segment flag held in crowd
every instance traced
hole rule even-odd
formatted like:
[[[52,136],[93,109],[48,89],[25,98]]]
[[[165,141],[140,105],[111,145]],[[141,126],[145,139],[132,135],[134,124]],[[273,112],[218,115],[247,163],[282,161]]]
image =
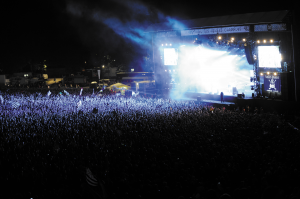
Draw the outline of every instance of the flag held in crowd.
[[[94,176],[89,168],[86,168],[86,180],[89,185],[94,186],[98,186],[98,181]]]
[[[81,99],[77,104],[78,109],[82,104]]]
[[[17,102],[13,102],[12,105],[13,108],[18,108],[20,105],[21,104]]]
[[[81,97],[83,89],[83,88],[81,88],[80,95]]]

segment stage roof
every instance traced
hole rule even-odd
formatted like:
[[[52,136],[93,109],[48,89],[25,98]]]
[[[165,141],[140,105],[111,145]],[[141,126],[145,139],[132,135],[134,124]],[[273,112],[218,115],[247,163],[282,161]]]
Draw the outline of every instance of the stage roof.
[[[236,26],[243,25],[259,24],[278,23],[283,22],[287,16],[290,10],[283,10],[281,11],[276,11],[264,12],[252,13],[233,15],[222,16],[205,18],[194,19],[188,20],[176,21],[172,21],[163,23],[159,23],[151,25],[147,28],[145,32],[153,32],[162,31],[175,30],[194,29],[214,27]]]

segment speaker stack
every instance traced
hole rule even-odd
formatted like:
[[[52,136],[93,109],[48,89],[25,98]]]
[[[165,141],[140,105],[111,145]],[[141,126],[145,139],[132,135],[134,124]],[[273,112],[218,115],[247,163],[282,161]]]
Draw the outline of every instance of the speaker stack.
[[[245,43],[244,47],[245,51],[245,53],[247,60],[250,65],[253,65],[254,63],[254,59],[253,58],[251,46],[250,46]]]

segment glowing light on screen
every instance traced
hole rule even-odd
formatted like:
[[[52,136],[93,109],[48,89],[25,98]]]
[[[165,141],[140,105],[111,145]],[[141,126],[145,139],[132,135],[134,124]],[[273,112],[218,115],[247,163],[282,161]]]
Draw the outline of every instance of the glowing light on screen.
[[[178,53],[177,53],[175,48],[165,48],[164,51],[164,65],[177,65],[178,55]]]
[[[232,88],[236,87],[239,93],[243,92],[247,95],[251,95],[251,86],[249,70],[253,70],[251,65],[248,64],[246,57],[240,57],[236,55],[231,55],[225,50],[214,50],[201,46],[185,46],[184,48],[180,48],[178,66],[177,70],[178,74],[177,81],[178,86],[172,90],[171,95],[172,98],[179,98],[186,92],[195,92],[216,94],[220,94],[221,91],[226,95],[232,95]]]
[[[258,53],[259,63],[259,67],[268,68],[281,68],[281,63],[280,65],[281,60],[281,56],[279,52],[279,46],[258,46]]]

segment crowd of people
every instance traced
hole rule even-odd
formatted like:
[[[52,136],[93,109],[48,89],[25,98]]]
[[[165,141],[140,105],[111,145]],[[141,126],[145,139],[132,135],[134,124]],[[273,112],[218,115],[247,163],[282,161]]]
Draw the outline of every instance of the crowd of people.
[[[223,107],[218,108],[192,101],[173,100],[160,98],[130,97],[100,94],[91,90],[60,90],[18,91],[2,90],[0,94],[0,163],[2,172],[0,178],[3,183],[1,194],[6,198],[130,198],[176,198],[185,199],[250,198],[295,199],[300,197],[300,175],[299,130],[287,121],[283,115],[261,112],[253,107],[248,107],[244,109]],[[86,167],[90,170],[101,186],[92,188],[86,181]]]

